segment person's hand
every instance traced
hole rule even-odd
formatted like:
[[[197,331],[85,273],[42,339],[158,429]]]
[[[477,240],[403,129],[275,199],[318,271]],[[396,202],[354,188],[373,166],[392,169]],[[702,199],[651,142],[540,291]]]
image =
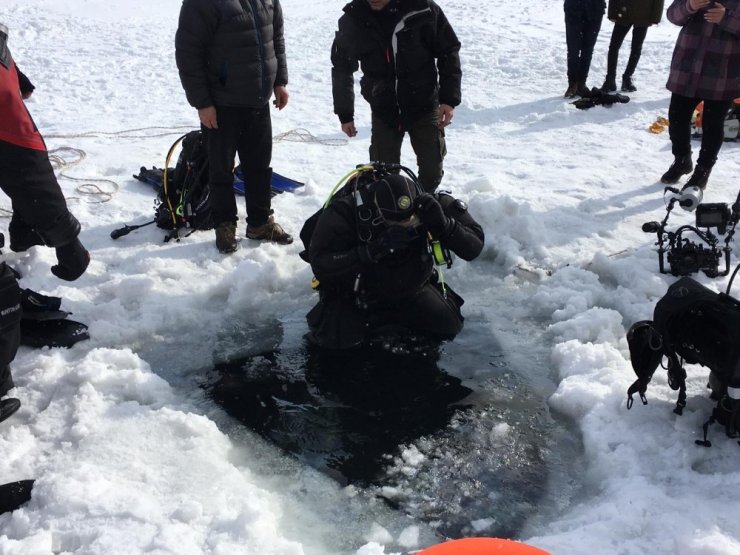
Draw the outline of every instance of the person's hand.
[[[435,197],[429,193],[421,193],[415,200],[414,204],[415,212],[428,231],[436,238],[438,238],[443,235],[450,224],[450,219],[446,216],[442,207]]]
[[[689,0],[689,8],[695,12],[705,8],[709,6],[712,2],[712,0]]]
[[[454,113],[454,109],[452,106],[445,104],[440,104],[439,109],[439,119],[438,128],[443,129],[451,124],[453,117]]]
[[[274,96],[273,105],[279,110],[281,110],[288,105],[289,94],[285,86],[280,85],[274,87]]]
[[[704,19],[708,22],[715,24],[719,23],[723,18],[725,14],[726,10],[724,6],[718,2],[714,2],[711,8],[706,11],[704,15]]]
[[[57,277],[66,281],[74,281],[80,277],[88,267],[90,260],[90,256],[88,252],[81,243],[77,237],[69,243],[62,246],[56,247],[56,253],[58,264],[51,267],[51,272]]]
[[[349,137],[354,137],[357,135],[357,131],[353,120],[352,122],[343,123],[341,124],[341,128],[344,133]]]
[[[217,118],[217,114],[215,106],[209,106],[207,107],[198,109],[198,115],[201,122],[204,127],[211,129],[218,129]]]

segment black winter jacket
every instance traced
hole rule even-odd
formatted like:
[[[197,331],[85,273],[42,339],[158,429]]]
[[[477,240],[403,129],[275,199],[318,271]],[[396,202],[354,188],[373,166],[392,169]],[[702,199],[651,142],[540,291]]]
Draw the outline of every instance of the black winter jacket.
[[[212,106],[261,107],[268,103],[274,87],[288,83],[282,12],[279,0],[183,0],[175,42],[177,68],[189,103],[196,108]]]
[[[427,283],[432,275],[434,262],[428,251],[425,229],[421,226],[418,238],[396,253],[386,256],[376,263],[363,263],[359,250],[362,244],[358,236],[357,215],[351,195],[333,200],[320,216],[310,242],[310,259],[312,269],[321,286],[321,290],[326,293],[352,294],[358,274],[362,276],[363,288],[368,298],[383,304],[391,304],[414,295]],[[450,232],[440,240],[441,244],[465,260],[472,260],[480,254],[484,244],[484,233],[481,227],[472,217],[463,203],[446,194],[437,194],[436,196],[448,217],[453,218],[455,222]]]
[[[460,42],[441,9],[433,0],[393,0],[381,13],[371,10],[366,0],[354,0],[345,6],[331,51],[334,110],[343,124],[354,120],[354,85],[353,74],[359,67],[362,71],[361,94],[369,103],[374,114],[390,125],[410,125],[436,108],[439,103],[457,106],[461,99],[461,72],[459,54]]]
[[[590,21],[595,21],[603,18],[603,15],[606,10],[606,0],[564,0],[564,12],[571,14],[578,14]]]
[[[664,5],[663,0],[609,0],[608,9],[608,19],[613,22],[622,25],[634,25],[644,27],[659,23],[662,17]]]

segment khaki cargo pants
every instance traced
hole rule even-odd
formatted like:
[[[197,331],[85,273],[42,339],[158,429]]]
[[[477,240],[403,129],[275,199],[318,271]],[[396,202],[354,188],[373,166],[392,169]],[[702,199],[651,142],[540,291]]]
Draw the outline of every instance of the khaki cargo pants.
[[[444,173],[443,168],[443,160],[447,152],[444,131],[437,127],[439,120],[439,111],[435,110],[417,121],[407,129],[417,159],[419,179],[425,191],[432,193],[441,182]],[[372,118],[371,143],[369,150],[370,160],[375,162],[400,163],[401,149],[405,132],[382,121],[373,113]]]

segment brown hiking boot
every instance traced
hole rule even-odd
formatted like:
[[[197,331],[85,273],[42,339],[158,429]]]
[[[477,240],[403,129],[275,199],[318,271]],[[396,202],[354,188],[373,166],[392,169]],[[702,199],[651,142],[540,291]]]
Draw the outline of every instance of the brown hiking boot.
[[[229,222],[222,222],[215,228],[216,238],[216,245],[219,251],[224,254],[229,254],[234,252],[238,249],[238,244],[236,238],[236,224]]]
[[[580,85],[578,82],[569,82],[569,85],[567,89],[564,94],[564,98],[571,98],[575,97],[578,89]]]
[[[292,243],[293,239],[291,235],[286,232],[279,224],[275,222],[273,216],[270,216],[267,222],[263,225],[254,227],[249,225],[247,226],[246,235],[247,238],[254,240],[268,241],[286,245]]]

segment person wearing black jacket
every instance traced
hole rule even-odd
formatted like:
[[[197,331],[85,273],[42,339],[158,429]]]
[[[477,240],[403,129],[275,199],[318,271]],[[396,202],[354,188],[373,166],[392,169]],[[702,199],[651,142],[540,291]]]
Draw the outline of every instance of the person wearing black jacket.
[[[464,260],[471,261],[479,255],[484,245],[484,231],[468,212],[465,203],[447,194],[419,192],[420,187],[405,176],[388,173],[374,178],[358,177],[358,193],[335,196],[318,218],[308,246],[308,259],[319,285],[320,302],[306,315],[310,330],[309,339],[323,348],[344,349],[362,345],[374,330],[387,326],[400,327],[441,339],[453,338],[464,326],[460,310],[463,300],[438,278],[431,243],[437,240],[442,250],[451,251]]]
[[[331,50],[334,111],[339,118],[343,132],[352,138],[357,135],[354,119],[354,72],[362,68],[361,94],[370,105],[372,114],[370,160],[389,163],[399,163],[404,134],[408,133],[417,158],[419,178],[426,192],[433,192],[443,178],[443,159],[446,153],[445,128],[451,123],[455,108],[461,101],[460,42],[440,7],[432,0],[354,0],[345,6]]]
[[[607,18],[615,24],[611,36],[607,61],[607,73],[601,90],[608,93],[616,91],[616,76],[619,50],[631,27],[632,35],[629,60],[622,75],[621,88],[622,92],[633,92],[637,90],[633,82],[632,77],[641,56],[642,47],[649,26],[661,22],[664,4],[663,0],[609,0]]]
[[[567,51],[567,70],[568,86],[564,96],[569,99],[576,96],[587,97],[590,93],[587,83],[594,49],[600,30],[606,6],[605,0],[564,0],[564,5]]]
[[[46,145],[23,101],[33,90],[33,85],[18,69],[8,47],[8,32],[4,25],[0,25],[0,188],[11,200],[13,213],[8,229],[10,237],[10,249],[18,253],[38,244],[55,248],[57,262],[50,270],[56,277],[68,281],[76,281],[86,270],[91,259],[78,237],[81,228],[78,220],[70,213],[48,157]],[[0,397],[5,396],[14,386],[9,364],[14,358],[20,341],[21,293],[14,271],[0,261]],[[0,418],[6,417],[17,409],[19,404],[16,399],[6,399],[0,403]],[[3,243],[0,247],[4,246],[4,235],[0,234]]]
[[[239,247],[236,238],[237,207],[233,189],[233,170],[235,156],[238,152],[244,176],[247,217],[246,237],[288,245],[293,239],[273,218],[271,206],[272,154],[272,131],[269,101],[274,94],[273,104],[281,111],[288,103],[288,78],[282,12],[279,0],[183,0],[175,42],[175,56],[181,82],[189,103],[197,109],[209,158],[210,200],[216,231],[216,245],[221,253],[232,253]]]

